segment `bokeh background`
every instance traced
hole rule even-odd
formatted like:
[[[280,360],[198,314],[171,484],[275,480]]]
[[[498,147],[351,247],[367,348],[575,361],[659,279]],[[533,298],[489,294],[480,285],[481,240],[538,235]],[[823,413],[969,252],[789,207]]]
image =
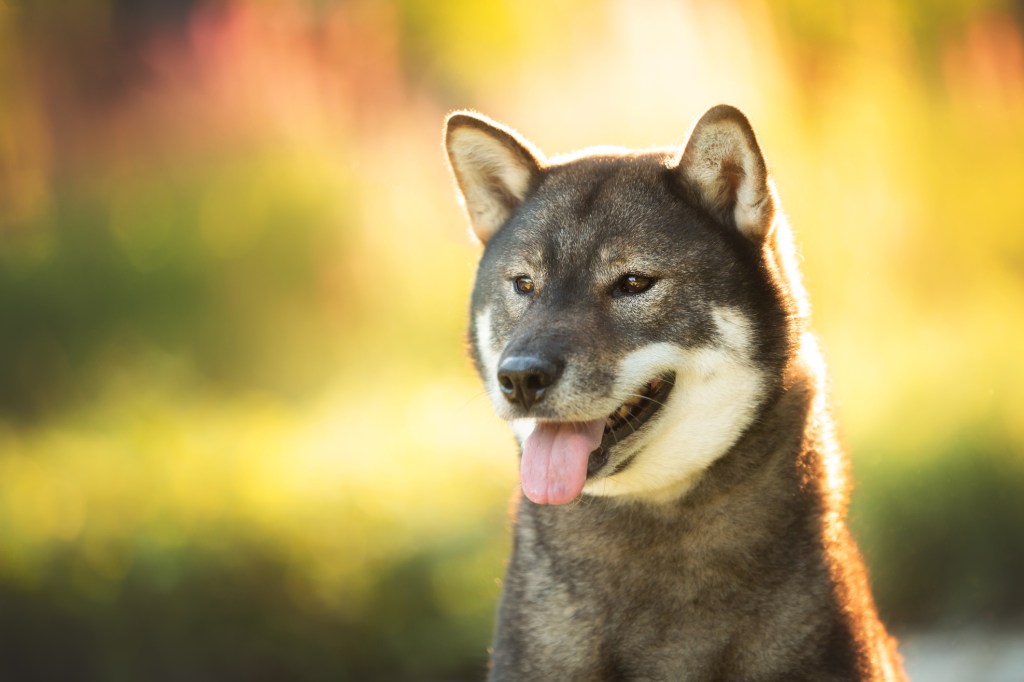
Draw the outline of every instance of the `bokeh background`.
[[[836,411],[858,483],[851,512],[884,616],[901,634],[957,629],[1013,635],[1024,620],[1024,3],[1003,0],[819,2],[815,0],[524,0],[520,2],[251,0],[0,1],[0,680],[480,680],[508,541],[509,501],[517,483],[514,442],[483,396],[466,354],[467,299],[478,249],[469,237],[441,148],[442,117],[455,108],[474,108],[517,127],[550,154],[599,143],[645,146],[682,142],[694,119],[718,101],[739,105],[754,121],[799,242],[818,329],[831,366]]]

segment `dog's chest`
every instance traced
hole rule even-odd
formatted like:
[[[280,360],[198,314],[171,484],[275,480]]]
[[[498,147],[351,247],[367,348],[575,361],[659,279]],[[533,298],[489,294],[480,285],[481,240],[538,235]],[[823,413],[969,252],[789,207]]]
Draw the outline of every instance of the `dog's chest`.
[[[649,519],[638,527],[636,518],[609,522],[587,531],[575,531],[521,513],[517,531],[517,542],[506,584],[504,619],[522,626],[515,628],[516,651],[530,651],[529,658],[538,670],[559,671],[560,679],[640,680],[645,679],[718,679],[728,665],[736,642],[743,639],[747,616],[733,569],[724,570],[717,543],[709,542],[704,533],[685,524],[669,524],[668,528]]]
[[[688,630],[699,627],[705,613],[719,612],[714,615],[720,632],[724,630],[720,611],[733,596],[733,590],[722,578],[734,571],[723,571],[723,564],[728,563],[720,529],[714,526],[701,527],[682,519],[654,517],[628,512],[617,514],[579,508],[570,513],[549,514],[550,509],[534,509],[538,514],[522,513],[517,530],[517,546],[511,569],[519,574],[520,597],[535,613],[543,613],[544,621],[566,631],[593,630],[591,637],[609,641],[608,646],[630,648],[631,642],[670,641],[689,637]]]

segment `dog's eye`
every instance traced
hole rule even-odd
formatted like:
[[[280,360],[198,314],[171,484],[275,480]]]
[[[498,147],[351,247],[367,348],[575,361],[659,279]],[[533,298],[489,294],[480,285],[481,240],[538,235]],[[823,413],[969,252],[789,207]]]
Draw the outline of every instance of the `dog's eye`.
[[[616,283],[612,292],[613,297],[618,297],[636,295],[646,291],[656,282],[655,278],[637,274],[630,273],[625,275]]]
[[[513,281],[513,286],[516,293],[523,295],[528,295],[534,293],[534,281],[528,276],[522,275],[514,278]]]

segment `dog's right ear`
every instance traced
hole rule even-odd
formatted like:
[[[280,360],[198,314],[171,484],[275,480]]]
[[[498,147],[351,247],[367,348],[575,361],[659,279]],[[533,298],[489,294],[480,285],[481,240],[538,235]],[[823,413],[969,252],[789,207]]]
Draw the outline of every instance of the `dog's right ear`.
[[[543,158],[532,146],[513,131],[480,115],[458,111],[447,118],[445,144],[453,172],[463,197],[473,232],[482,243],[486,243],[508,219],[514,210],[519,206],[538,178],[542,167]]]

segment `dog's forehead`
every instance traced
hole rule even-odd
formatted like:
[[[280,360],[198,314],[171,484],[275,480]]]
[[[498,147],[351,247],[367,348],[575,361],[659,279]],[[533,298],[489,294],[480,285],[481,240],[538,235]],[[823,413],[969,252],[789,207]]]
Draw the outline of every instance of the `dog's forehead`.
[[[670,201],[666,188],[664,156],[659,154],[624,156],[601,156],[579,159],[551,168],[531,199],[524,208],[518,240],[523,248],[539,257],[544,254],[562,259],[572,258],[577,255],[612,263],[629,260],[645,249],[643,234],[664,224],[664,210]]]
[[[551,167],[537,191],[541,206],[538,218],[543,219],[570,217],[579,220],[609,218],[627,219],[631,217],[641,217],[650,210],[649,205],[664,189],[665,166],[660,155],[638,154],[636,155],[600,156],[587,157]]]

